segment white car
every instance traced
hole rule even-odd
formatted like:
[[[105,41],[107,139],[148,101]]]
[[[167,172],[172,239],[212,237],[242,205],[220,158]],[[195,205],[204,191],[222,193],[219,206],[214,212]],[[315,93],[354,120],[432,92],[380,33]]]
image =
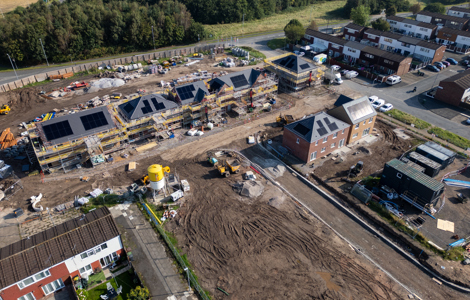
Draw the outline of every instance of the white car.
[[[397,84],[401,82],[401,77],[397,75],[393,75],[393,76],[388,77],[386,81],[387,84],[389,85],[393,85]]]
[[[384,105],[385,103],[386,102],[382,99],[379,99],[375,101],[372,104],[372,106],[376,109],[377,109]]]
[[[349,70],[345,69],[344,69],[339,72],[343,75],[346,75],[347,72],[348,74]]]
[[[332,65],[331,68],[331,70],[336,71],[340,70],[342,68],[340,66],[336,65]]]
[[[393,109],[393,105],[389,103],[386,104],[379,108],[381,109],[378,109],[382,112],[386,112],[391,110]]]
[[[345,76],[346,78],[350,78],[351,79],[357,77],[359,75],[357,71],[350,71],[346,73]]]
[[[370,96],[369,99],[370,102],[372,103],[379,99],[378,96],[377,96],[373,95],[375,96]]]

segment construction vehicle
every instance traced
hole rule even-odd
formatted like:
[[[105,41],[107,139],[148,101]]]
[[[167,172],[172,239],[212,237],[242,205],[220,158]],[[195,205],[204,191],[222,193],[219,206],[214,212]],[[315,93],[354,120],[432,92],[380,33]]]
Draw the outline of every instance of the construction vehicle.
[[[240,163],[236,160],[229,160],[225,161],[225,164],[232,173],[238,174],[240,171]]]
[[[219,171],[220,175],[227,177],[231,174],[230,173],[228,167],[226,167],[226,165],[225,161],[219,161],[213,157],[209,157],[208,159],[209,163],[210,163]]]
[[[111,99],[121,99],[122,95],[122,93],[118,93],[116,92],[111,95]]]
[[[350,167],[349,173],[348,177],[355,177],[359,175],[363,170],[363,162],[359,160],[357,164]]]
[[[149,177],[148,175],[144,175],[140,180],[140,181],[145,187],[149,182]]]
[[[276,119],[276,122],[282,126],[284,126],[293,122],[294,122],[294,119],[292,115],[284,115],[284,117],[281,113]]]
[[[0,114],[3,115],[7,115],[10,111],[11,110],[9,106],[7,105],[3,105],[0,109]]]
[[[203,54],[201,53],[194,53],[192,58],[195,59],[203,59]]]

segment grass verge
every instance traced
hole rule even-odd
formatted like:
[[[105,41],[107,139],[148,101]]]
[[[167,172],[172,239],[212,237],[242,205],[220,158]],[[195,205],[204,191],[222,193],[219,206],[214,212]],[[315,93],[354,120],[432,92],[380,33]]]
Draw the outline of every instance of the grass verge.
[[[118,286],[122,286],[122,293],[118,295],[117,300],[128,300],[127,296],[130,292],[130,290],[135,288],[139,284],[133,278],[131,271],[128,271],[116,276],[114,280],[112,278],[109,282],[116,290]],[[98,286],[88,291],[88,300],[101,300],[100,295],[105,295],[107,292],[106,281]]]
[[[269,41],[268,40],[267,46],[271,49],[273,50],[284,47],[286,44],[286,39],[284,38],[275,38],[277,39],[273,39]]]
[[[249,52],[250,56],[250,58],[252,57],[260,59],[266,59],[266,55],[265,55],[261,52],[250,47],[242,46],[244,47],[239,47]]]
[[[464,138],[456,134],[438,127],[434,127],[430,129],[429,128],[428,133],[433,134],[434,134],[441,139],[442,139],[448,142],[464,149],[470,148],[470,140]]]
[[[415,127],[419,129],[426,129],[432,126],[431,125],[431,124],[413,116],[409,114],[396,109],[392,109],[392,110],[385,113],[385,114],[406,124],[414,124]]]

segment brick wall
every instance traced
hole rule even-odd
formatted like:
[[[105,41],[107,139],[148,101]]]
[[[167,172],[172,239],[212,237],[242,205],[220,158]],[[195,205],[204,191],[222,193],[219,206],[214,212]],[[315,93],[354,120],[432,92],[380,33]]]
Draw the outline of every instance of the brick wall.
[[[441,82],[440,81],[439,86],[443,88],[443,89],[438,88],[434,97],[438,100],[455,106],[459,106],[461,102],[462,96],[464,92],[464,90],[456,85],[455,83],[451,82]]]
[[[349,144],[353,143],[357,141],[363,137],[368,136],[368,134],[364,136],[363,135],[364,130],[365,130],[370,127],[369,134],[372,134],[372,130],[373,130],[376,119],[375,115],[372,120],[373,121],[369,123],[369,119],[368,119],[364,121],[360,122],[358,128],[356,128],[356,124],[352,125],[350,128],[349,136],[348,137],[347,144]],[[357,136],[354,135],[358,134],[357,135]]]

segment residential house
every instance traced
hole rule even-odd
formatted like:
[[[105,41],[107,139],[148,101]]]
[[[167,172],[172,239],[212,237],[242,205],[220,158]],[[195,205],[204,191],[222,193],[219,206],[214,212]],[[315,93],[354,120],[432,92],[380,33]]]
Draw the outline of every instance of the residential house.
[[[350,125],[336,118],[331,116],[324,112],[321,112],[314,115],[292,123],[285,126],[283,137],[283,146],[289,150],[293,155],[305,162],[310,162],[319,157],[322,157],[345,145],[350,128]]]
[[[332,116],[350,125],[351,125],[348,136],[346,140],[346,144],[351,144],[356,142],[362,138],[367,136],[372,133],[376,119],[377,113],[371,104],[367,96],[365,96],[360,98],[347,102],[328,111],[327,113]]]
[[[349,23],[348,25],[344,27],[343,34],[345,39],[351,41],[359,41],[363,38],[364,31],[368,28],[363,26],[352,23]]]
[[[461,30],[467,29],[469,19],[465,18],[458,17],[450,15],[446,15],[427,11],[419,11],[416,16],[416,21],[424,22],[433,24],[438,26],[438,31],[442,27],[446,27]]]
[[[441,44],[446,45],[447,49],[460,53],[468,53],[470,46],[470,32],[468,31],[452,29],[453,28],[443,28],[439,30],[435,41]]]
[[[123,254],[124,250],[118,229],[111,214],[106,206],[95,210],[83,216],[70,220],[10,245],[0,249],[0,267],[1,273],[0,280],[1,300],[28,300],[39,299],[63,289],[67,285],[72,285],[72,278],[76,276],[85,277],[112,264]]]
[[[338,57],[343,54],[343,50],[344,46],[348,41],[344,39],[317,31],[307,28],[304,38],[309,42],[313,44],[323,44],[327,49],[326,51],[329,57]]]
[[[397,16],[388,16],[386,19],[390,26],[392,31],[400,33],[404,35],[426,40],[432,39],[435,37],[437,29],[437,25],[432,24],[409,19]]]
[[[456,106],[462,106],[468,108],[470,107],[470,70],[466,70],[453,76],[441,80],[436,91],[435,98],[440,101]]]
[[[470,9],[468,8],[457,6],[453,6],[447,11],[447,15],[452,16],[463,18],[470,18]]]

